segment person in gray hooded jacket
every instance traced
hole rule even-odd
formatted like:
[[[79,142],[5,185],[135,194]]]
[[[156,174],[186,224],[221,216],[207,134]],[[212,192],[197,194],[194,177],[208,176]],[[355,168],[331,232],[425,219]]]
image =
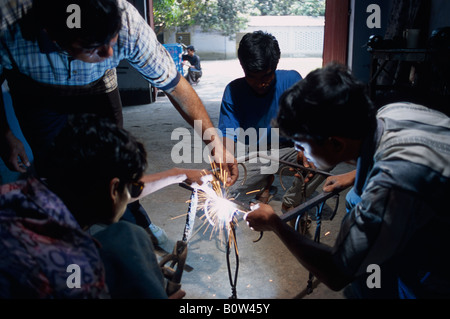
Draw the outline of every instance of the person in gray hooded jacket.
[[[274,231],[301,263],[324,283],[334,290],[342,289],[351,283],[357,296],[364,298],[450,298],[449,254],[447,248],[450,243],[448,233],[450,218],[446,199],[450,191],[450,120],[445,114],[421,105],[405,102],[388,104],[376,111],[365,92],[365,86],[357,81],[346,67],[333,64],[314,71],[287,91],[281,99],[280,108],[276,121],[281,133],[292,140],[318,168],[324,169],[342,162],[354,161],[357,165],[354,193],[360,198],[353,202],[344,218],[340,232],[333,247],[317,243],[291,229],[274,212],[270,206],[261,204],[245,217],[250,227],[257,231]]]

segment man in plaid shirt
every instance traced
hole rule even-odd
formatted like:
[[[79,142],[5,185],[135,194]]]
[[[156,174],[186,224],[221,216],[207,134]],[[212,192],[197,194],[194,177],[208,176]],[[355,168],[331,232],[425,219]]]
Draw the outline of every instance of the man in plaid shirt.
[[[39,173],[39,161],[44,161],[46,150],[66,122],[68,114],[79,113],[95,113],[112,118],[121,126],[123,121],[121,102],[117,83],[116,68],[121,60],[127,60],[155,87],[166,92],[173,104],[190,125],[195,120],[202,120],[202,133],[213,125],[204,106],[196,93],[184,78],[180,76],[170,55],[157,40],[154,32],[133,6],[125,0],[0,0],[0,78],[2,83],[6,78],[11,94],[15,112],[24,135],[33,152],[36,167]],[[0,154],[8,168],[14,171],[25,172],[29,162],[22,143],[12,133],[6,120],[2,99],[0,99]],[[80,17],[80,27],[70,26],[71,12],[68,7],[73,4],[78,5]],[[229,166],[231,179],[228,183],[233,184],[237,178],[237,165],[232,160]]]

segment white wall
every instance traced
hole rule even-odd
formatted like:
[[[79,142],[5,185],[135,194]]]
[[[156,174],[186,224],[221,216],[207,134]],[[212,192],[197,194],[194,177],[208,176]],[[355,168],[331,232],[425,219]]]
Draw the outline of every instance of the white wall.
[[[236,57],[236,43],[235,39],[231,40],[227,37],[223,36],[218,32],[203,32],[200,27],[196,26],[190,28],[186,32],[190,32],[191,36],[191,42],[190,44],[194,46],[199,56],[203,59],[231,59]],[[164,32],[164,38],[166,43],[176,43],[176,36],[175,38],[176,31]]]
[[[282,26],[273,26],[271,27],[252,27],[248,28],[247,32],[251,32],[261,30],[268,32],[275,36],[278,40],[282,56],[289,57],[321,56],[322,56],[323,44],[324,28],[315,26],[288,26],[290,27]]]
[[[324,21],[324,17],[290,17],[253,17],[246,29],[241,31],[232,41],[218,32],[203,32],[199,26],[193,27],[186,31],[191,33],[191,45],[194,45],[199,55],[202,59],[231,59],[236,58],[236,54],[238,43],[242,34],[259,30],[263,30],[272,34],[278,39],[283,58],[284,57],[321,57],[323,49]],[[164,38],[166,43],[176,43],[175,35],[177,30],[165,31]]]

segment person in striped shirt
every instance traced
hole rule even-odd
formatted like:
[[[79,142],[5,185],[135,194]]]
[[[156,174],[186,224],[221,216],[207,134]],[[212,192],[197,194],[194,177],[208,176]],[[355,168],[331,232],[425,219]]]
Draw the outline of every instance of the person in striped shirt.
[[[205,107],[191,86],[178,72],[170,55],[158,41],[154,32],[132,4],[124,0],[0,0],[0,78],[2,82],[6,79],[12,99],[15,113],[23,133],[32,150],[35,168],[42,175],[46,174],[40,168],[40,162],[45,160],[46,152],[54,138],[65,124],[69,114],[93,113],[114,119],[119,126],[123,125],[122,108],[117,81],[116,68],[121,60],[127,60],[153,86],[166,92],[173,104],[189,124],[197,120],[202,120],[202,133],[213,126]],[[14,171],[25,172],[30,164],[22,143],[11,131],[1,104],[0,109],[0,134],[1,156],[8,168]],[[231,172],[229,181],[232,185],[237,178],[238,171],[232,155],[228,153],[227,167]],[[215,156],[226,154],[226,150],[218,145]],[[79,13],[79,25],[72,23],[75,12]],[[139,204],[134,210],[146,215]],[[71,11],[72,5],[78,6],[78,11]],[[209,143],[213,138],[204,141]]]

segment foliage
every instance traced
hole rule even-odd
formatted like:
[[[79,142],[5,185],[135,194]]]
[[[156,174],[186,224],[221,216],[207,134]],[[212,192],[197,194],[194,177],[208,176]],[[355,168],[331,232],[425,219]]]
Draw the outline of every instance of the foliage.
[[[304,0],[302,1],[297,1],[293,8],[293,15],[318,16],[324,16],[325,14],[325,4],[326,0]]]
[[[155,28],[158,34],[164,32],[165,28],[175,27],[179,27],[183,30],[196,22],[195,17],[201,12],[205,10],[205,6],[208,0],[153,0],[153,11],[155,24]]]
[[[203,30],[211,30],[218,31],[227,36],[232,37],[238,32],[246,27],[249,16],[270,15],[280,16],[283,15],[302,15],[317,16],[324,15],[325,11],[325,0],[216,0],[153,0],[155,28],[158,34],[162,32],[167,28],[177,27],[183,30],[192,25],[196,24],[201,26]]]
[[[258,11],[259,9],[259,14],[253,14],[256,15],[260,15],[264,16],[269,15],[289,15],[291,10],[291,8],[295,2],[300,2],[297,0],[271,1],[272,0],[254,0],[254,6]]]
[[[245,27],[248,20],[247,15],[243,13],[246,12],[247,2],[249,1],[241,0],[207,0],[206,10],[198,14],[195,21],[201,26],[203,30],[212,30],[219,31],[224,35],[232,38],[237,32]]]
[[[252,15],[263,16],[268,15],[272,16],[295,15],[318,16],[323,16],[325,13],[325,0],[283,0],[279,1],[267,0],[251,0],[252,4],[255,9],[252,13]]]

